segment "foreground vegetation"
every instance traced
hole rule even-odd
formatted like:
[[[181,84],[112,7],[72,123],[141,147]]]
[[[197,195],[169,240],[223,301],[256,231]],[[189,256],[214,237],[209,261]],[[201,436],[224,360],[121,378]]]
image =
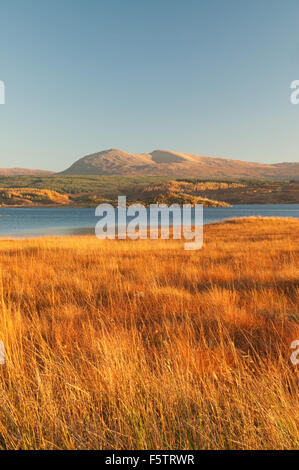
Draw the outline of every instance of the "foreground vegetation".
[[[5,449],[269,449],[299,448],[298,369],[290,360],[292,340],[299,339],[298,312],[299,287],[298,253],[299,221],[291,219],[266,219],[252,218],[212,225],[205,228],[205,243],[202,251],[184,252],[183,241],[100,241],[93,237],[77,237],[0,241],[1,295],[0,333],[6,348],[6,364],[0,367],[0,448]]]

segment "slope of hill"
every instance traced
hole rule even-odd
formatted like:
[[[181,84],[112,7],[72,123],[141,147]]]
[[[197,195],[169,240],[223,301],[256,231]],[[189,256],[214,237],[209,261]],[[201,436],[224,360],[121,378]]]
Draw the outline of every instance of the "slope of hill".
[[[223,158],[209,157],[162,150],[156,150],[148,154],[135,154],[115,149],[110,149],[86,156],[78,160],[67,169],[59,174],[64,175],[124,175],[137,176],[141,175],[166,176],[188,176],[204,178],[262,178],[285,179],[299,179],[299,163],[264,164]]]
[[[54,191],[44,189],[28,188],[0,188],[0,206],[14,206],[57,205],[64,205],[69,203],[70,201],[68,196]]]
[[[54,172],[45,170],[32,169],[20,168],[0,168],[0,175],[11,176],[25,175],[42,176],[53,174],[54,174]]]
[[[200,203],[198,198],[205,199],[204,205],[211,205],[240,204],[299,204],[299,181],[294,181],[250,179],[224,179],[174,178],[162,176],[144,176],[88,175],[82,176],[78,175],[70,176],[53,175],[47,176],[0,176],[0,205],[29,205],[31,200],[33,205],[54,204],[65,204],[69,206],[94,207],[104,201],[116,204],[118,195],[126,195],[128,203],[137,202],[142,202],[146,204],[161,202]],[[45,190],[46,196],[38,200],[40,194],[33,191]],[[49,192],[53,197],[49,199]],[[58,196],[67,196],[62,199]]]

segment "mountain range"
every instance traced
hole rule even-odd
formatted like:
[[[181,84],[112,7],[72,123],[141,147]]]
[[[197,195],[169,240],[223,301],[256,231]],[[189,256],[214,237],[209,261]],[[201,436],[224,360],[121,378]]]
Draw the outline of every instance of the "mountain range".
[[[67,169],[59,174],[64,175],[112,175],[143,176],[147,175],[156,176],[188,177],[209,178],[220,178],[224,177],[233,178],[264,178],[287,179],[299,179],[299,162],[287,163],[268,164],[248,162],[224,158],[210,157],[164,150],[155,150],[150,153],[135,154],[116,149],[109,149],[86,156],[76,161]]]
[[[54,174],[56,173],[52,171],[33,169],[19,168],[0,168],[0,175],[7,176],[17,176],[24,175],[31,176],[29,175],[36,176],[45,176],[49,175]]]
[[[288,179],[299,180],[299,162],[290,162],[271,164],[249,162],[224,158],[206,156],[163,150],[154,150],[153,152],[136,154],[117,149],[109,149],[82,157],[76,161],[67,169],[58,173],[42,170],[34,170],[19,168],[6,168],[0,169],[0,175],[25,175],[44,176],[53,174],[64,175],[106,175],[129,176],[158,176],[208,178],[259,178]]]

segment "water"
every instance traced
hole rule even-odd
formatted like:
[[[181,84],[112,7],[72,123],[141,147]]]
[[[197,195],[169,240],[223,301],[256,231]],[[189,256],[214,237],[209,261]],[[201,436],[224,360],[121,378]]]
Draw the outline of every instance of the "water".
[[[0,208],[0,237],[28,237],[53,236],[83,234],[94,234],[95,226],[99,218],[95,216],[95,208]],[[204,224],[220,221],[230,218],[249,216],[294,217],[299,219],[299,204],[270,204],[256,205],[250,204],[248,205],[235,205],[234,207],[204,208]]]

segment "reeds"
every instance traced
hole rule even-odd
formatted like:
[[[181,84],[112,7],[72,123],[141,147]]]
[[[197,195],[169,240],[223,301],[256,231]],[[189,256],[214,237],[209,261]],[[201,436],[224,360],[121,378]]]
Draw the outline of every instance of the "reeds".
[[[292,340],[299,339],[298,314],[299,272],[298,257],[299,221],[290,219],[265,219],[253,218],[206,226],[203,250],[184,252],[183,241],[164,240],[120,241],[99,241],[94,236],[0,241],[0,338],[6,347],[6,364],[0,367],[0,449],[293,449],[299,447],[298,367],[290,362]]]

